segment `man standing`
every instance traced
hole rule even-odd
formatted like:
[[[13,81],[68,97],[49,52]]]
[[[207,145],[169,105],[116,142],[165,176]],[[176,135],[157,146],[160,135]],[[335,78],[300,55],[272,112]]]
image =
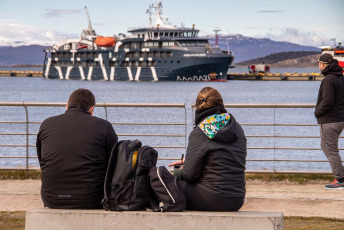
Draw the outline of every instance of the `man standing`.
[[[95,98],[91,91],[84,89],[78,89],[71,94],[69,98],[66,113],[46,119],[41,125],[37,137],[37,152],[42,174],[42,178],[41,197],[45,206],[51,208],[90,209],[101,208],[101,201],[103,196],[104,180],[108,162],[111,151],[114,145],[118,140],[117,136],[112,126],[108,121],[92,116],[95,105]]]
[[[321,143],[321,147],[330,163],[335,179],[333,183],[329,185],[325,185],[325,189],[344,189],[344,170],[338,148],[338,139],[344,128],[344,84],[343,69],[338,64],[337,60],[333,59],[332,54],[326,53],[321,55],[318,61],[320,70],[325,77],[322,81],[320,87],[315,112],[315,116],[320,125]]]

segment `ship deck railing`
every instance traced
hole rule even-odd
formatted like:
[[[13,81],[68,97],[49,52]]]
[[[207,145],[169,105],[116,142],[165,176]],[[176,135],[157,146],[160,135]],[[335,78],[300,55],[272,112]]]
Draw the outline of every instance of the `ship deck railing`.
[[[324,163],[329,161],[324,158],[319,159],[307,153],[314,151],[318,152],[320,157],[325,155],[321,153],[319,127],[315,120],[309,118],[313,116],[314,104],[251,104],[224,104],[227,109],[233,114],[245,130],[248,146],[247,173],[300,174],[332,174],[327,170],[300,170],[288,168],[284,169],[276,164],[282,163],[291,164],[308,163]],[[151,145],[158,150],[160,157],[158,161],[165,162],[180,159],[181,154],[186,152],[187,144],[187,138],[194,125],[194,105],[188,106],[183,103],[96,103],[95,115],[103,118],[112,123],[120,139],[145,139],[143,145]],[[35,146],[36,136],[40,125],[45,118],[63,113],[65,109],[66,103],[48,102],[0,102],[0,151],[0,170],[25,170],[27,177],[30,170],[39,170]],[[293,151],[288,155],[293,156],[293,152],[305,152],[302,158],[298,157],[282,158],[278,156],[280,151]],[[24,164],[7,167],[3,161],[16,159],[26,160]],[[316,139],[319,147],[300,146],[299,142]],[[254,169],[250,167],[259,164],[272,164],[270,168]],[[278,143],[285,139],[294,140],[287,142],[292,146],[285,146]],[[176,153],[172,156],[160,154],[163,150],[169,153]],[[250,152],[261,151],[260,153],[255,153],[252,158]],[[21,153],[15,153],[9,148],[13,148]],[[299,112],[300,109],[307,112]],[[12,154],[6,154],[5,150]],[[35,161],[33,165],[30,160]]]

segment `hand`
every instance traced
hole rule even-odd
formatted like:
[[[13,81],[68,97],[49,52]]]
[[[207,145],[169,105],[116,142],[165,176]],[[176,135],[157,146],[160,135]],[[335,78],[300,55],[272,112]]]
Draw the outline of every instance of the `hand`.
[[[174,166],[177,165],[182,165],[182,161],[180,160],[178,161],[176,161],[168,165],[168,167]]]

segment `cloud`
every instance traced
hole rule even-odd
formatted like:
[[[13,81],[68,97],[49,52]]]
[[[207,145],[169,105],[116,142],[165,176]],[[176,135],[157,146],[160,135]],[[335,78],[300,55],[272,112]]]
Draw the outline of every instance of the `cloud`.
[[[69,34],[63,33],[47,30],[34,26],[17,23],[7,23],[3,21],[0,21],[0,46],[6,46],[29,45],[33,44],[48,45],[53,45],[58,41],[62,39],[69,38],[76,38],[79,36],[76,34]]]
[[[259,37],[265,37],[278,41],[286,41],[302,45],[310,46],[314,46],[318,47],[323,45],[324,44],[331,44],[330,39],[322,35],[316,34],[315,30],[311,31],[299,31],[298,29],[292,28],[283,28],[277,33],[273,33],[269,32],[262,36],[256,36]]]
[[[46,17],[58,17],[62,15],[72,15],[84,13],[82,12],[85,10],[81,9],[76,10],[66,9],[46,9],[47,12],[45,14]]]
[[[260,11],[256,11],[259,13],[283,13],[287,11],[272,10],[262,10]]]

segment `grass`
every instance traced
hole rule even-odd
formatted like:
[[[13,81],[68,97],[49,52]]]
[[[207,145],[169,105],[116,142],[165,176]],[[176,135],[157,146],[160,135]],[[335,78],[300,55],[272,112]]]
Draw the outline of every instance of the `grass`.
[[[300,184],[304,184],[318,182],[332,182],[334,179],[333,175],[328,175],[308,174],[265,174],[251,173],[247,173],[246,176],[246,180],[249,181],[254,181],[256,180],[266,182],[290,182]]]
[[[22,170],[0,170],[0,180],[10,179],[14,179],[18,180],[26,179],[26,171]],[[34,171],[28,171],[28,179],[40,179],[41,177],[41,172],[40,170],[36,170]]]
[[[328,218],[308,217],[284,217],[284,230],[310,230],[325,229],[338,230],[343,229],[344,223],[344,219],[332,219]],[[25,226],[25,212],[0,212],[0,230],[24,230]]]
[[[284,220],[284,229],[287,230],[311,230],[324,229],[339,230],[343,230],[344,228],[344,219],[319,218],[317,217],[285,217]]]
[[[306,174],[268,174],[250,173],[246,173],[246,180],[251,181],[274,182],[289,182],[296,183],[300,184],[313,183],[317,181],[324,182],[331,182],[335,179],[332,175],[328,175]],[[6,170],[0,170],[0,179],[26,179],[26,171],[22,170],[12,170],[14,171]],[[36,170],[34,171],[28,171],[28,179],[41,179],[41,170]]]
[[[0,212],[0,229],[3,230],[23,230],[25,227],[25,212]]]

